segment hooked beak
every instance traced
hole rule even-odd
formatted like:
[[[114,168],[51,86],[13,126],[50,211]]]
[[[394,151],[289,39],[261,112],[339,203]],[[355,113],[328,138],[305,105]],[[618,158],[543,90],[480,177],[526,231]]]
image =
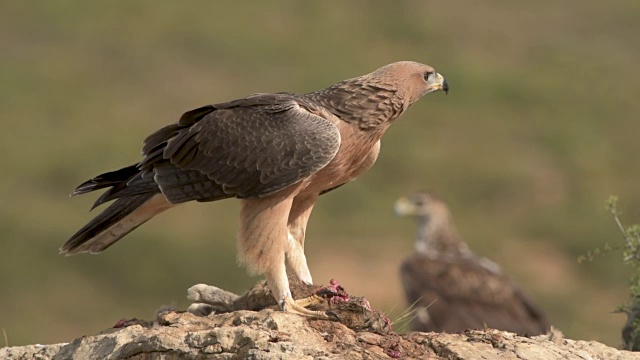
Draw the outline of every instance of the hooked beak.
[[[437,73],[433,73],[428,79],[427,83],[432,87],[433,91],[443,90],[448,95],[449,87],[448,83],[441,74]]]

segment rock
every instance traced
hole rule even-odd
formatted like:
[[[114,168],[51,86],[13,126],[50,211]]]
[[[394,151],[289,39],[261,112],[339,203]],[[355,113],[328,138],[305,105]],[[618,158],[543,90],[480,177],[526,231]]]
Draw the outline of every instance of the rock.
[[[8,347],[0,348],[0,359],[5,360],[48,360],[53,358],[58,353],[63,346],[67,345],[65,342],[60,344],[44,345],[41,344],[13,347]]]
[[[557,360],[575,359],[640,360],[640,354],[615,349],[596,342],[566,340],[553,328],[550,334],[534,337],[525,337],[497,330],[472,330],[459,334],[413,332],[399,335],[391,331],[389,319],[382,313],[371,308],[366,299],[350,296],[333,280],[329,288],[335,298],[318,303],[318,310],[329,311],[338,316],[341,321],[311,319],[269,308],[275,304],[264,283],[259,283],[245,295],[239,296],[208,285],[196,285],[189,290],[189,298],[199,304],[193,312],[181,312],[170,309],[162,309],[153,322],[136,319],[118,321],[115,326],[96,335],[81,337],[67,344],[35,345],[0,348],[0,359],[23,360],[70,360],[103,359],[109,360],[236,359],[266,360],[271,359],[437,359],[460,360],[482,359]],[[293,283],[292,290],[296,299],[315,293],[319,288]],[[204,305],[208,311],[200,311]]]
[[[402,335],[392,333],[384,335],[363,331],[355,331],[340,323],[326,320],[311,320],[292,314],[268,309],[257,312],[245,310],[200,317],[190,313],[170,311],[159,314],[157,321],[150,324],[138,323],[125,327],[108,329],[99,335],[81,337],[68,344],[36,345],[0,349],[0,359],[69,359],[73,360],[96,359],[166,360],[173,359],[386,359],[394,358],[409,359],[532,359],[557,360],[574,359],[640,360],[640,354],[614,349],[596,342],[561,340],[558,344],[545,336],[530,338],[491,329],[468,331],[462,334],[424,333],[413,332]]]

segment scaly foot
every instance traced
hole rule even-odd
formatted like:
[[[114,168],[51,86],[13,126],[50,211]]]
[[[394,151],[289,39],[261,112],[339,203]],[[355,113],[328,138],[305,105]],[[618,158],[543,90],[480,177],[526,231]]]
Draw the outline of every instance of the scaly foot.
[[[306,306],[318,304],[323,302],[322,298],[316,295],[313,295],[303,299],[295,300],[288,294],[281,302],[281,310],[292,313],[311,318],[334,320],[340,321],[339,317],[332,311],[320,311],[307,309]]]

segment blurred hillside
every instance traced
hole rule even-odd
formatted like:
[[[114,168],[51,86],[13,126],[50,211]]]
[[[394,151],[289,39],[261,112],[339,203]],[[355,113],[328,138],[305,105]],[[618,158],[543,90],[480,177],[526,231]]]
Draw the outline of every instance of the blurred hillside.
[[[397,196],[419,189],[431,188],[450,203],[460,232],[478,253],[496,260],[533,293],[552,320],[570,338],[597,340],[617,346],[624,317],[610,312],[625,299],[628,274],[617,253],[578,266],[576,257],[607,241],[616,242],[620,236],[603,207],[608,194],[618,194],[625,222],[640,221],[639,113],[640,1],[577,0],[522,2],[395,1],[391,2],[236,2],[222,6],[209,2],[63,2],[10,1],[0,3],[0,116],[4,130],[0,134],[3,169],[0,173],[0,290],[0,327],[6,330],[10,345],[58,342],[95,332],[123,318],[150,318],[157,307],[171,303],[186,308],[186,288],[201,281],[240,293],[256,280],[235,264],[236,201],[186,205],[157,217],[99,256],[58,257],[57,248],[93,215],[87,212],[95,196],[67,197],[74,187],[88,178],[138,161],[142,138],[193,108],[258,92],[309,92],[398,60],[415,60],[432,65],[449,80],[450,94],[431,94],[412,107],[387,133],[377,165],[357,181],[321,198],[310,220],[306,253],[316,282],[325,283],[334,276],[351,292],[367,296],[377,309],[406,308],[402,297],[397,270],[402,258],[412,251],[415,224],[392,216],[391,207]]]

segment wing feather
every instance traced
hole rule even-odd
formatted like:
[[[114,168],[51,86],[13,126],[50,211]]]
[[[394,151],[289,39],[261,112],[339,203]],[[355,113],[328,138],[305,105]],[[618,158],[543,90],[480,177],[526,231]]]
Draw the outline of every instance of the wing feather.
[[[419,331],[435,331],[458,332],[469,328],[480,329],[486,325],[492,328],[511,331],[516,333],[537,335],[546,332],[549,326],[547,319],[542,312],[523,291],[523,290],[506,275],[483,266],[476,259],[467,257],[433,258],[420,254],[415,254],[403,262],[401,269],[403,285],[409,302],[416,302],[421,306],[428,306],[429,320],[424,322],[417,321],[413,323]]]
[[[180,202],[192,200],[205,201],[227,197],[256,198],[267,196],[302,180],[327,165],[337,153],[340,143],[340,135],[336,126],[326,119],[313,113],[315,104],[289,93],[256,95],[228,103],[204,107],[185,113],[178,122],[161,129],[147,138],[143,150],[144,158],[139,167],[147,172],[154,172],[156,183],[171,202]],[[208,189],[201,194],[193,189]],[[188,177],[178,175],[183,172],[190,173]]]

